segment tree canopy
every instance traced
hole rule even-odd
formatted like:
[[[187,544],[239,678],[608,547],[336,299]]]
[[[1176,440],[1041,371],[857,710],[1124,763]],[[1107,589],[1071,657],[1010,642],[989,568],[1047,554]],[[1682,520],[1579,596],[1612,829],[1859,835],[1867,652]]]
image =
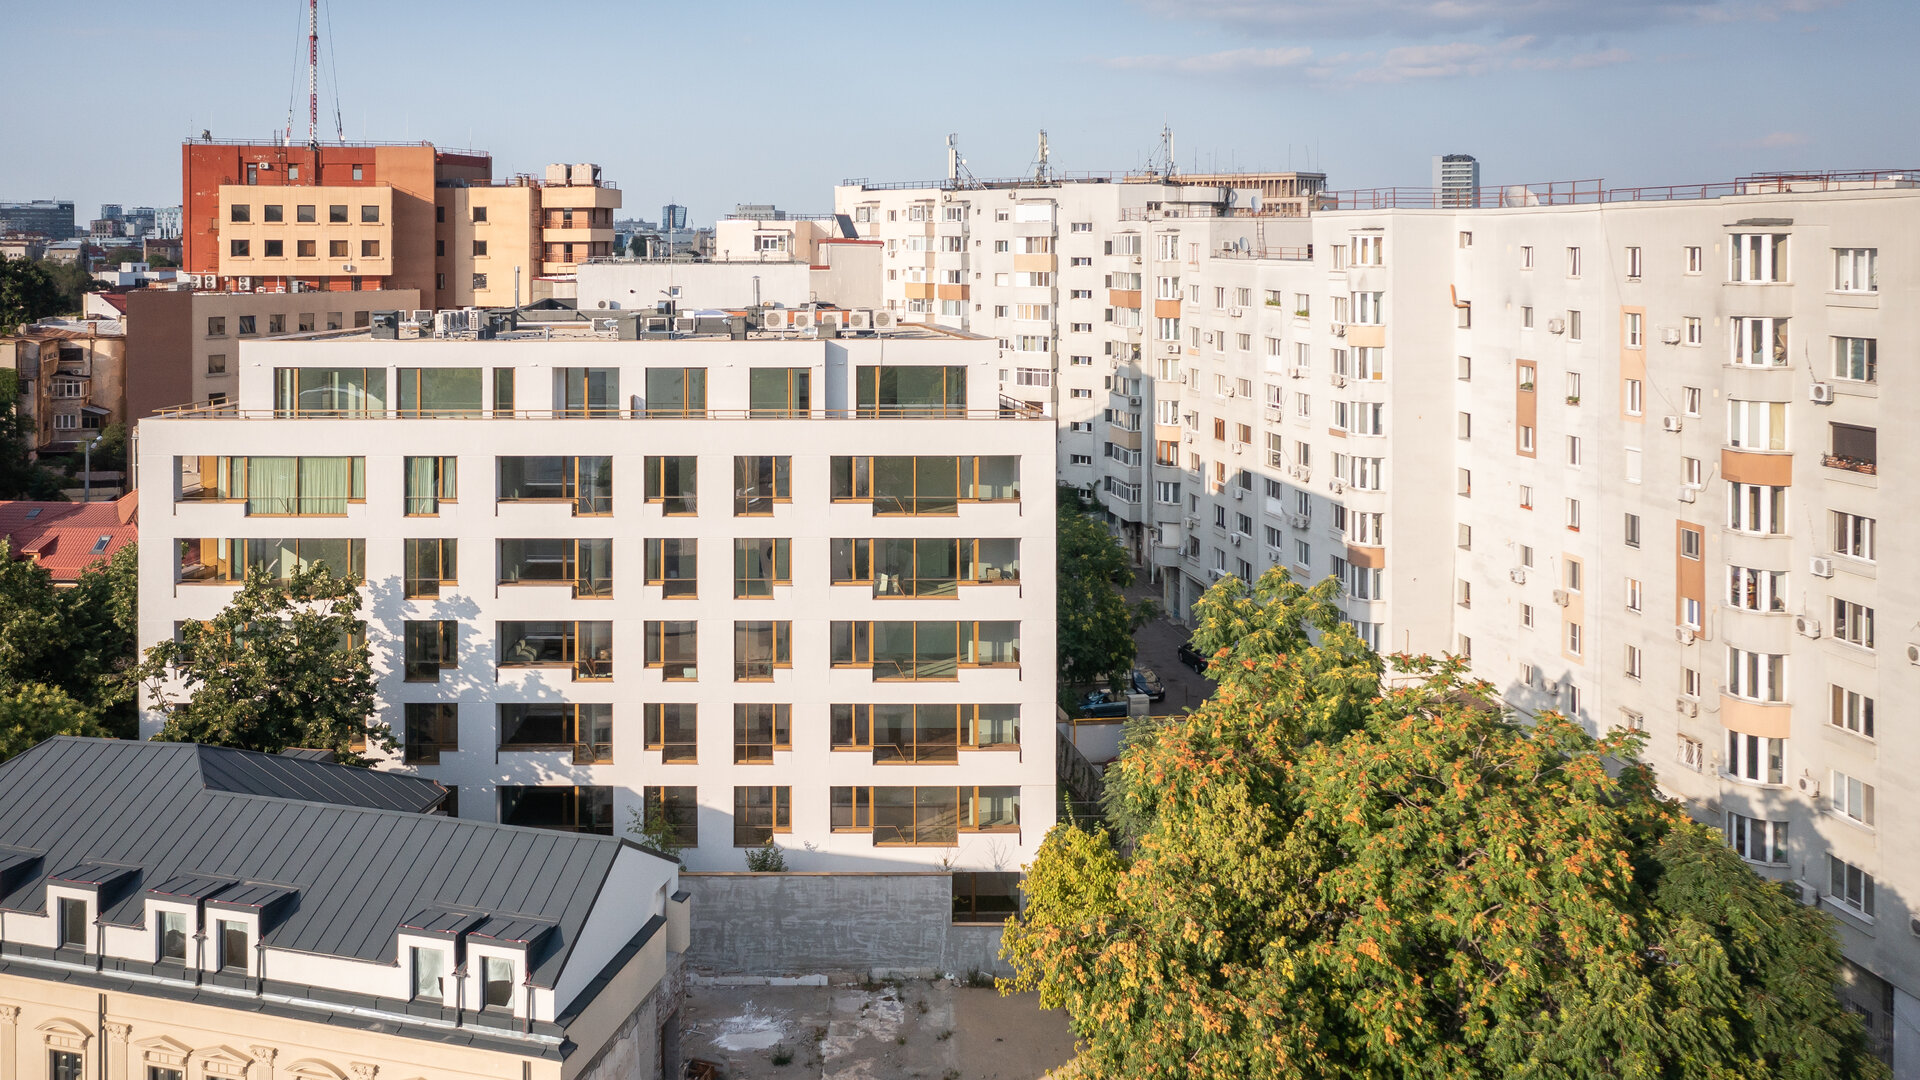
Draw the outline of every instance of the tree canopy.
[[[1008,986],[1039,989],[1043,1006],[1066,1008],[1084,1048],[1079,1064],[1085,1077],[1382,1078],[1819,1078],[1887,1075],[1834,993],[1840,954],[1830,918],[1752,873],[1723,841],[1657,792],[1633,732],[1595,737],[1553,712],[1521,725],[1456,660],[1380,659],[1338,617],[1331,581],[1307,590],[1276,568],[1251,587],[1230,578],[1201,599],[1197,637],[1219,689],[1199,710],[1137,735],[1113,767],[1125,843],[1062,824],[1049,834],[1027,876],[1027,910],[1007,925],[1003,949],[1018,974]]]
[[[61,284],[57,283],[46,261],[0,256],[0,335],[12,334],[19,326],[65,310]]]
[[[135,651],[136,549],[131,545],[86,569],[71,588],[58,588],[48,570],[30,561],[13,558],[5,540],[0,540],[0,761],[54,735],[114,735],[131,738],[136,729],[133,711],[134,685],[129,675]]]
[[[1102,523],[1089,514],[1074,489],[1062,487],[1057,502],[1057,654],[1060,685],[1067,689],[1102,684],[1121,676],[1132,667],[1135,655],[1134,631],[1152,614],[1151,603],[1130,604],[1118,590],[1132,583],[1134,576],[1124,549]]]
[[[391,750],[398,745],[387,725],[375,720],[375,688],[357,580],[335,576],[323,563],[295,569],[287,579],[275,580],[254,568],[233,600],[210,620],[187,622],[179,638],[151,645],[136,673],[156,706],[167,714],[159,738],[278,753],[290,747],[329,748],[344,763],[366,764],[365,746]]]

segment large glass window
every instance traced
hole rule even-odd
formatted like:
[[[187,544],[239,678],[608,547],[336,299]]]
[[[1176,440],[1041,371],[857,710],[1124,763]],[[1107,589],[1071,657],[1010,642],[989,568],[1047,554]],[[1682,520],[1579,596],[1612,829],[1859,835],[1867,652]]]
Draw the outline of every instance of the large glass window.
[[[698,847],[698,820],[697,789],[692,786],[646,786],[643,790],[645,822],[663,821],[671,830],[673,843],[683,848]]]
[[[570,584],[576,597],[606,598],[613,595],[611,560],[612,539],[503,538],[498,541],[498,585]]]
[[[1776,703],[1785,701],[1785,654],[1765,654],[1729,646],[1727,654],[1727,693],[1733,696],[1759,702]]]
[[[772,764],[775,750],[791,750],[790,705],[783,703],[741,703],[734,705],[734,740],[733,763],[738,764]]]
[[[734,846],[739,847],[761,847],[771,843],[774,834],[790,832],[791,788],[786,786],[734,787]]]
[[[249,937],[246,924],[239,921],[218,920],[219,967],[221,971],[243,973],[248,972]]]
[[[412,997],[417,1000],[440,1001],[445,997],[443,985],[446,975],[446,951],[438,948],[409,947],[412,978]]]
[[[661,504],[663,513],[670,515],[691,515],[697,513],[697,458],[693,456],[647,456],[645,460],[646,480],[646,502]]]
[[[960,541],[940,539],[884,538],[872,541],[873,592],[875,596],[900,597],[956,596],[960,572]]]
[[[79,1053],[59,1050],[49,1050],[49,1080],[84,1080],[83,1059]]]
[[[697,762],[697,705],[692,703],[650,703],[645,706],[645,749],[661,751],[663,764],[692,764]]]
[[[438,682],[443,670],[456,667],[456,637],[458,622],[451,620],[422,621],[408,620],[403,623],[405,681],[421,682]]]
[[[790,539],[786,538],[737,538],[734,542],[734,598],[770,597],[775,585],[791,585]]]
[[[791,667],[791,623],[787,621],[735,621],[734,626],[734,681],[764,681],[772,679],[774,670]]]
[[[275,373],[275,414],[284,417],[328,417],[380,415],[386,408],[386,371],[382,368],[276,368]]]
[[[158,914],[158,957],[163,962],[185,963],[187,956],[187,944],[190,932],[189,925],[189,916],[187,912],[162,910]]]
[[[403,591],[407,598],[436,597],[444,587],[457,585],[457,540],[451,538],[441,539],[408,538],[403,541],[404,569]]]
[[[1787,450],[1787,402],[1729,400],[1729,446],[1747,450]]]
[[[647,396],[645,406],[646,416],[650,418],[701,417],[706,416],[706,370],[702,368],[648,368],[646,374]]]
[[[1736,317],[1729,320],[1732,338],[1731,363],[1742,366],[1765,367],[1786,367],[1789,361],[1788,340],[1788,319],[1768,317]]]
[[[661,586],[663,598],[693,598],[697,596],[697,540],[693,538],[649,538],[646,542],[646,584]]]
[[[410,516],[430,516],[439,514],[441,503],[454,502],[457,498],[457,459],[451,456],[443,457],[408,457],[404,459],[405,513]]]
[[[892,366],[860,365],[856,372],[856,393],[857,415],[867,417],[964,416],[967,404],[965,366]]]
[[[1019,497],[1019,458],[1010,456],[985,457],[833,457],[832,462],[832,498],[838,501],[872,501],[875,514],[953,514],[961,501],[1017,501]]]
[[[1781,282],[1787,280],[1788,234],[1734,234],[1730,237],[1729,254],[1729,281],[1738,283],[1751,282]]]
[[[808,415],[810,408],[810,370],[805,368],[758,368],[750,370],[750,415],[754,418],[776,418]]]
[[[1766,864],[1784,864],[1787,860],[1788,823],[1783,821],[1771,821],[1746,817],[1729,811],[1726,815],[1725,832],[1728,842],[1744,860]]]
[[[412,417],[443,417],[480,416],[483,406],[483,389],[482,368],[400,368],[397,373],[398,383],[396,388],[397,410],[400,415]]]
[[[501,824],[605,835],[613,835],[612,788],[603,786],[516,786],[502,785],[499,790]],[[511,962],[489,957],[487,961],[487,1004],[505,1006],[511,1001]],[[506,965],[507,970],[502,981],[505,995],[497,1001],[492,968],[495,963]]]
[[[498,499],[502,502],[531,501],[571,502],[576,517],[612,514],[612,458],[604,456],[584,457],[503,457],[498,458]]]
[[[324,563],[335,575],[365,580],[364,541],[360,539],[317,539],[249,538],[251,539],[219,541],[226,549],[220,562],[231,574],[221,580],[240,580],[246,571],[258,569],[275,581],[285,581],[297,570]]]
[[[1877,378],[1877,340],[1873,338],[1835,337],[1833,341],[1833,377],[1840,380],[1873,383]]]
[[[561,415],[572,418],[591,417],[617,417],[621,415],[618,368],[562,368],[555,371],[555,399],[559,403]]]
[[[1828,895],[1831,900],[1854,911],[1871,917],[1875,910],[1875,883],[1873,875],[1867,873],[1861,868],[1829,854],[1827,858],[1829,867],[1829,882]]]
[[[1787,487],[1736,483],[1728,483],[1728,528],[1738,531],[1759,534],[1780,534],[1785,532],[1786,524]]]
[[[442,752],[458,752],[458,705],[450,702],[406,703],[404,711],[404,761],[413,764],[438,764]]]
[[[832,750],[871,751],[874,762],[949,763],[958,760],[954,749],[1000,749],[1017,747],[1019,740],[1019,705],[871,705],[835,704],[830,709],[830,736]]]
[[[496,707],[500,750],[573,750],[577,763],[604,763],[612,761],[612,705],[607,703],[548,702],[500,704]]]
[[[85,900],[76,898],[60,898],[58,905],[58,927],[60,947],[67,948],[85,949],[87,945],[89,923],[88,906]]]
[[[833,665],[871,667],[874,680],[939,680],[956,678],[959,667],[1018,665],[1019,643],[1018,622],[833,622],[830,628],[830,652]]]
[[[245,493],[248,515],[285,516],[345,516],[349,503],[364,501],[364,457],[250,457],[245,460]]]
[[[739,516],[771,515],[775,503],[791,502],[790,473],[791,458],[787,456],[735,456],[734,461],[734,515]]]
[[[1003,922],[1018,911],[1019,873],[1011,871],[957,871],[952,874],[953,923],[994,923]]]
[[[503,667],[561,666],[573,668],[576,680],[612,678],[612,623],[608,621],[504,621],[498,624],[498,664]]]
[[[697,622],[690,620],[648,621],[644,624],[646,641],[645,660],[647,666],[662,669],[662,678],[669,680],[693,680],[697,678]]]

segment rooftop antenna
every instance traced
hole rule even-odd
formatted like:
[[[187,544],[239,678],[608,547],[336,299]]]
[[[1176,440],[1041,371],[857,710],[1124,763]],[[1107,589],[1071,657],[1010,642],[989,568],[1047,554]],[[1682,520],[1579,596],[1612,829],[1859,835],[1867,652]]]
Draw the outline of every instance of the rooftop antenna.
[[[317,132],[318,110],[318,0],[309,0],[308,31],[309,118],[308,149],[318,152],[319,144]]]
[[[1174,136],[1172,128],[1168,125],[1163,125],[1161,136],[1161,144],[1159,156],[1163,166],[1163,179],[1172,180],[1177,173],[1177,167],[1175,159]]]
[[[947,185],[950,189],[975,186],[974,178],[967,168],[965,160],[959,153],[957,143],[957,133],[951,133],[946,136],[948,166]]]
[[[1049,184],[1052,180],[1052,172],[1050,164],[1048,135],[1046,129],[1041,129],[1038,134],[1037,157],[1034,173],[1034,181],[1038,184]]]

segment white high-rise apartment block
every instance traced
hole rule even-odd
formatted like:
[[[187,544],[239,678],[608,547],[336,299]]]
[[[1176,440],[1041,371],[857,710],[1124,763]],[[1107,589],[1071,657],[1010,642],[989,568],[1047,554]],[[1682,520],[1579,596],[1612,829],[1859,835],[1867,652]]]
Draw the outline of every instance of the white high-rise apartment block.
[[[1919,836],[1896,827],[1920,814],[1920,788],[1905,776],[1920,750],[1884,707],[1920,691],[1920,590],[1892,568],[1920,565],[1906,526],[1920,511],[1900,468],[1920,447],[1877,403],[1904,400],[1912,373],[1877,356],[1916,336],[1920,272],[1901,246],[1920,220],[1920,187],[1899,176],[1859,174],[1746,180],[1703,188],[1607,191],[1589,183],[1461,201],[1466,181],[1430,192],[1319,193],[1306,217],[1257,209],[1229,182],[1218,192],[1153,188],[1136,204],[1128,185],[1070,183],[984,190],[839,188],[837,208],[865,215],[900,275],[963,271],[963,281],[887,280],[932,315],[1000,338],[1006,392],[1053,380],[1028,396],[1057,410],[1062,480],[1095,491],[1177,614],[1221,576],[1250,577],[1277,563],[1310,580],[1338,576],[1349,620],[1381,650],[1462,653],[1523,714],[1558,708],[1593,729],[1641,728],[1664,787],[1725,834],[1755,869],[1836,914],[1849,960],[1849,993],[1885,1054],[1920,1062]],[[1046,272],[1018,260],[1023,206],[1034,235],[1054,237],[1052,294],[1017,274]],[[1020,346],[1022,304],[1056,304],[1031,332],[1054,335],[1029,359]],[[923,231],[932,254],[906,246]]]
[[[1433,157],[1433,187],[1438,193],[1438,205],[1447,208],[1476,208],[1480,206],[1480,164],[1474,156],[1465,154],[1446,154]]]
[[[625,833],[637,808],[675,824],[692,869],[742,869],[742,850],[774,839],[797,871],[932,867],[1010,873],[1029,860],[1055,817],[1053,425],[998,399],[993,342],[922,328],[837,340],[706,337],[615,342],[576,324],[489,340],[372,340],[364,333],[245,344],[230,408],[146,419],[140,429],[141,486],[152,513],[141,558],[140,638],[150,644],[220,610],[249,566],[277,573],[314,560],[363,575],[381,715],[404,744],[393,761],[456,789],[461,816],[606,833]]]

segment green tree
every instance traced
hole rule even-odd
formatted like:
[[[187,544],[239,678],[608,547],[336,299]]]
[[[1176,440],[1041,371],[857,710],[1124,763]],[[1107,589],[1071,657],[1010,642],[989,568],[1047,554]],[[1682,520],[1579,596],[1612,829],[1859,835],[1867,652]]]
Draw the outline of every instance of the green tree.
[[[37,683],[26,683],[0,687],[0,762],[26,750],[47,738],[63,735],[96,736],[106,734],[96,723],[93,710],[72,698],[60,689]]]
[[[0,336],[11,334],[22,325],[58,312],[61,304],[60,293],[44,262],[22,258],[17,259],[0,256]]]
[[[1007,986],[1039,989],[1043,1006],[1065,1008],[1082,1043],[1082,1076],[1103,1077],[1368,1078],[1823,1078],[1886,1076],[1833,991],[1840,957],[1831,918],[1754,875],[1718,837],[1659,795],[1631,732],[1596,739],[1553,712],[1523,726],[1505,714],[1490,685],[1466,679],[1457,660],[1396,659],[1388,676],[1350,628],[1328,617],[1329,585],[1302,590],[1275,569],[1253,586],[1225,582],[1201,599],[1199,636],[1220,686],[1203,707],[1138,737],[1107,775],[1121,774],[1143,830],[1123,854],[1106,836],[1057,825],[1028,872],[1026,912],[1006,925],[1003,950],[1018,974]]]
[[[0,368],[0,499],[25,499],[37,501],[66,501],[62,488],[64,481],[60,476],[31,458],[34,430],[19,410],[19,381],[17,372],[10,368]]]
[[[643,235],[635,233],[630,239],[628,246],[629,254],[637,258],[645,257],[647,250],[647,240]]]
[[[1073,488],[1061,487],[1057,504],[1057,653],[1059,680],[1065,694],[1075,688],[1104,684],[1127,673],[1136,657],[1133,632],[1153,614],[1152,603],[1129,604],[1120,591],[1135,580],[1125,550],[1101,522],[1090,514]]]
[[[60,629],[57,670],[47,672],[44,681],[61,688],[88,708],[104,732],[123,739],[137,736],[137,683],[132,672],[138,661],[137,634],[137,545],[130,544],[84,569],[72,587],[54,591]]]
[[[375,688],[357,579],[336,576],[323,564],[313,564],[277,582],[255,568],[231,602],[210,620],[187,622],[179,639],[151,645],[134,674],[166,717],[158,738],[278,753],[290,747],[330,748],[343,763],[368,764],[356,743],[392,750],[398,745],[387,725],[374,718]]]
[[[78,262],[70,263],[42,260],[41,264],[54,289],[56,300],[53,310],[43,312],[42,315],[79,314],[84,306],[84,295],[89,292],[100,291],[104,286],[93,278],[88,270]]]
[[[121,263],[131,262],[136,263],[146,261],[143,248],[136,246],[121,246],[105,251],[103,258],[107,267],[117,270]]]
[[[145,260],[152,269],[177,268],[179,264],[170,254],[161,250],[147,250],[145,254]]]

